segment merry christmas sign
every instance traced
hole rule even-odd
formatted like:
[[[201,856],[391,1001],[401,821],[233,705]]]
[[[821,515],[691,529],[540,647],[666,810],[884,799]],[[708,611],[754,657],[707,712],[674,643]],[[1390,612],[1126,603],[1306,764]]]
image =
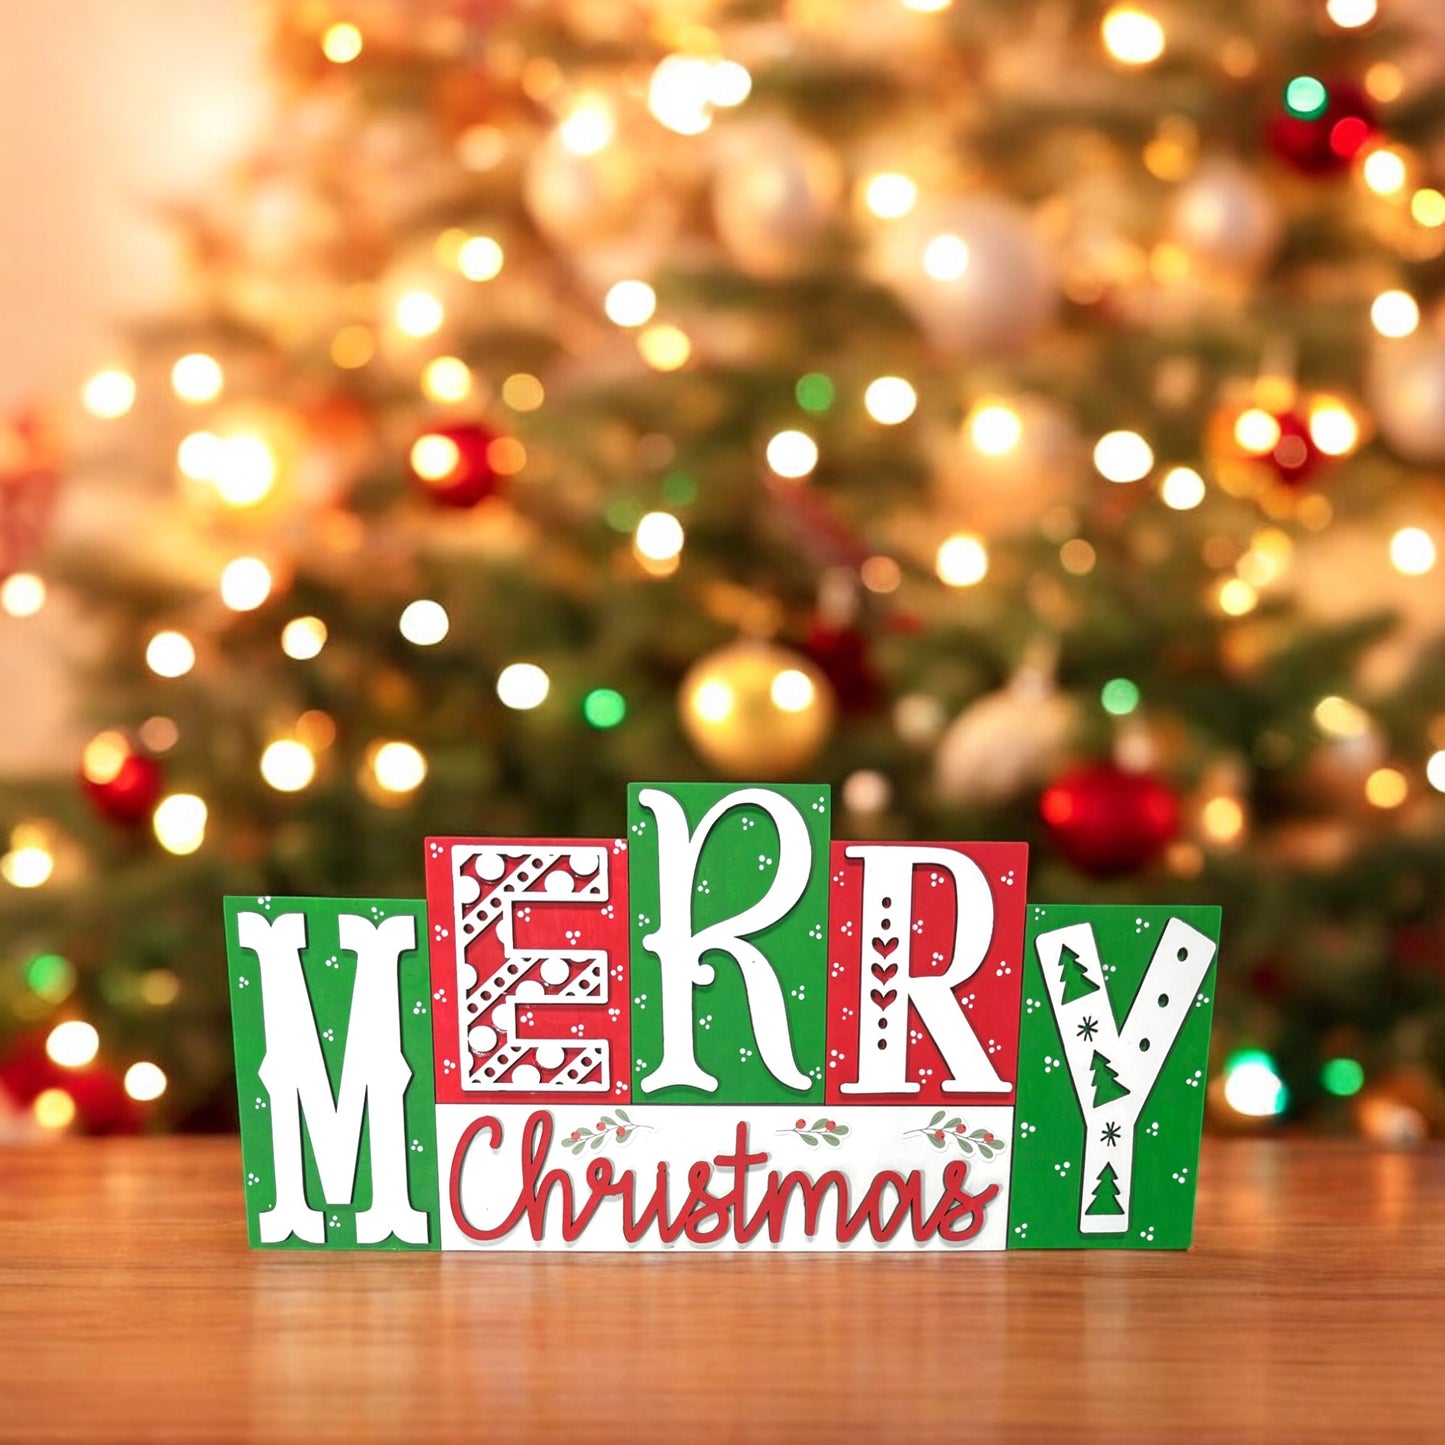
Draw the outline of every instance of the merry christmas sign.
[[[1183,1248],[1190,1244],[1220,910],[1215,908],[1028,905],[1024,844],[834,842],[826,786],[643,784],[629,788],[627,835],[615,839],[435,838],[425,841],[426,901],[227,898],[226,921],[250,1240],[262,1247],[485,1250]]]

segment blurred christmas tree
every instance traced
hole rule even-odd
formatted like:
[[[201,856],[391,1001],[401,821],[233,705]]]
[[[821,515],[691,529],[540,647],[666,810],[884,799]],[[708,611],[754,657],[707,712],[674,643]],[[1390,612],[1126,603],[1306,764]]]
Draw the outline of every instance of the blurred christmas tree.
[[[1031,838],[1035,897],[1223,902],[1227,922],[1211,1112],[1216,1124],[1291,1113],[1397,1141],[1440,1127],[1445,1044],[1445,670],[1440,664],[1445,342],[1429,311],[1445,272],[1445,32],[1425,0],[1250,0],[1106,7],[1077,0],[688,0],[298,0],[273,6],[279,97],[269,142],[180,221],[195,265],[194,307],[136,329],[130,361],[90,383],[89,528],[45,559],[51,579],[88,599],[98,645],[82,783],[10,790],[4,801],[0,1077],[49,1124],[119,1128],[139,1115],[118,1077],[136,1059],[129,1090],[157,1121],[222,1123],[231,1111],[220,893],[416,894],[425,832],[615,833],[630,777],[809,775],[835,782],[843,836]],[[39,605],[24,573],[6,584],[7,611]]]

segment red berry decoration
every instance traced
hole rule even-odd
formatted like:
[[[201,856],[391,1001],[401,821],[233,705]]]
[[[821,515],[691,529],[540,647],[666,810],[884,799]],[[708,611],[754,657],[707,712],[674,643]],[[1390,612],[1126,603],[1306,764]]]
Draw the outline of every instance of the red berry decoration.
[[[499,483],[496,444],[506,441],[499,433],[478,422],[460,422],[435,426],[417,438],[409,453],[409,465],[412,477],[421,490],[437,505],[463,509],[473,507],[497,491]]]
[[[944,1132],[941,1128],[934,1131],[934,1139],[941,1141],[944,1139]]]
[[[616,1137],[621,1140],[624,1137],[626,1132],[624,1127],[619,1126],[616,1130]]]
[[[804,1129],[806,1126],[806,1119],[800,1118],[796,1121],[795,1128],[800,1129]]]
[[[1164,783],[1152,774],[1127,771],[1110,762],[1087,764],[1064,775],[1044,791],[1039,808],[1054,846],[1078,870],[1101,877],[1134,872],[1152,861],[1173,838],[1178,830],[1180,808],[1178,796]]]
[[[1356,155],[1377,135],[1378,129],[1371,102],[1363,90],[1352,82],[1337,80],[1323,82],[1307,74],[1293,77],[1284,87],[1280,110],[1269,123],[1268,138],[1271,148],[1281,159],[1308,176],[1327,176],[1346,170]]]
[[[138,825],[149,817],[162,792],[163,772],[158,761],[146,754],[135,750],[127,739],[119,733],[110,732],[99,735],[88,744],[83,755],[80,777],[83,792],[99,814],[111,822],[126,826]]]

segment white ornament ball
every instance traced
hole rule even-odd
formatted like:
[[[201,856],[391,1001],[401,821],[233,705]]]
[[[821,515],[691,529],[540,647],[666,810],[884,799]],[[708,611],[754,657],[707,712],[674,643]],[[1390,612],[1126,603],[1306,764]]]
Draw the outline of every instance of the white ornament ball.
[[[1050,324],[1057,306],[1058,290],[1054,261],[1023,207],[988,194],[922,203],[900,221],[880,223],[871,251],[872,273],[893,289],[935,345],[947,353],[1006,354],[1022,350]]]
[[[1381,438],[1402,459],[1420,465],[1434,465],[1445,462],[1445,343],[1433,335],[1417,335],[1400,340],[1384,342],[1378,346],[1369,373],[1369,398]]]
[[[629,227],[644,191],[642,171],[630,150],[614,141],[592,154],[579,154],[566,146],[556,130],[532,154],[525,177],[524,192],[527,207],[539,229],[555,243],[567,247],[612,239]]]
[[[712,208],[718,235],[746,272],[769,278],[791,274],[804,266],[837,209],[844,184],[837,156],[826,144],[777,119],[732,134],[713,181]]]
[[[1195,259],[1208,267],[1231,272],[1251,272],[1266,264],[1278,247],[1284,225],[1272,192],[1252,169],[1229,157],[1215,157],[1204,162],[1175,196],[1169,215],[1169,235]]]

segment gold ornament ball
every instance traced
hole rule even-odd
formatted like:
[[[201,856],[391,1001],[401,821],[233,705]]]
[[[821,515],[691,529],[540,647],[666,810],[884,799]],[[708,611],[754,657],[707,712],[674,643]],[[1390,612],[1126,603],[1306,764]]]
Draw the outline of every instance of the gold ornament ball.
[[[679,692],[679,711],[684,732],[697,753],[719,775],[737,778],[775,778],[793,776],[810,764],[824,744],[832,728],[836,706],[831,684],[810,660],[789,649],[755,640],[731,644],[701,658],[685,675]]]

